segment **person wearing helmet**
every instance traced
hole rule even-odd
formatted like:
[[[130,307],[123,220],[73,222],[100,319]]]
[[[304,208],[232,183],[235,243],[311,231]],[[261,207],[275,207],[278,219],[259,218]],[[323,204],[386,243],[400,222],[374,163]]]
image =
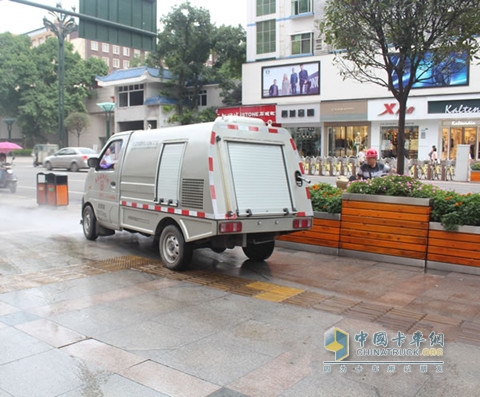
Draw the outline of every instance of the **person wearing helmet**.
[[[357,172],[357,179],[370,179],[376,177],[380,177],[388,174],[391,170],[390,166],[384,164],[377,161],[378,153],[376,149],[371,148],[366,151],[365,156],[366,162],[360,166]]]

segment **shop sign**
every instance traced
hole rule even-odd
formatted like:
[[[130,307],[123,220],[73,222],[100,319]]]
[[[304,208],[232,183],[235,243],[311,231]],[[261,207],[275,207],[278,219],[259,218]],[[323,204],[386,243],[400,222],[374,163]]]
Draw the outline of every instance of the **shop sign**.
[[[384,107],[383,111],[378,114],[378,116],[389,115],[398,115],[400,111],[398,104],[399,103],[383,103]],[[408,106],[406,110],[406,114],[411,114],[414,112],[415,108],[414,106]]]
[[[480,114],[480,100],[474,99],[470,100],[462,100],[440,101],[428,101],[428,113],[431,114],[435,113],[446,114]]]
[[[269,122],[276,123],[276,105],[253,105],[251,106],[242,106],[222,108],[217,109],[217,116],[238,116],[260,118],[265,122]]]

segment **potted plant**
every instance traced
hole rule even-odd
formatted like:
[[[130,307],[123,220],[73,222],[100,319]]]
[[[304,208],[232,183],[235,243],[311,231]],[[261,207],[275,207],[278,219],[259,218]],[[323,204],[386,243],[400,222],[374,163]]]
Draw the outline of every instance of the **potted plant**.
[[[471,165],[471,169],[470,180],[472,182],[480,182],[480,162],[476,162]]]

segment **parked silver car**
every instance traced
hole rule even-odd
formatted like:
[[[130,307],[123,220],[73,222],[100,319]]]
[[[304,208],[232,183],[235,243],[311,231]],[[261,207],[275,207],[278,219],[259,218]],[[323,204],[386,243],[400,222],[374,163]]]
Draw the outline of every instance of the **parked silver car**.
[[[45,158],[43,165],[48,170],[55,168],[65,168],[71,171],[76,172],[81,169],[88,169],[88,158],[97,156],[97,153],[93,149],[85,147],[66,147],[59,150],[52,155]]]

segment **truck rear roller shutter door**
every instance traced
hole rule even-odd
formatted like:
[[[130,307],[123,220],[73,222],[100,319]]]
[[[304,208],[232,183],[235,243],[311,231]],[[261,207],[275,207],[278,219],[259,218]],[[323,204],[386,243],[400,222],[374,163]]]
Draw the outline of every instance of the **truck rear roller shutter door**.
[[[248,143],[229,141],[228,148],[231,168],[234,184],[238,213],[245,216],[249,210],[253,215],[264,214],[275,214],[284,213],[285,209],[291,212],[293,205],[287,177],[283,146],[279,145]]]

